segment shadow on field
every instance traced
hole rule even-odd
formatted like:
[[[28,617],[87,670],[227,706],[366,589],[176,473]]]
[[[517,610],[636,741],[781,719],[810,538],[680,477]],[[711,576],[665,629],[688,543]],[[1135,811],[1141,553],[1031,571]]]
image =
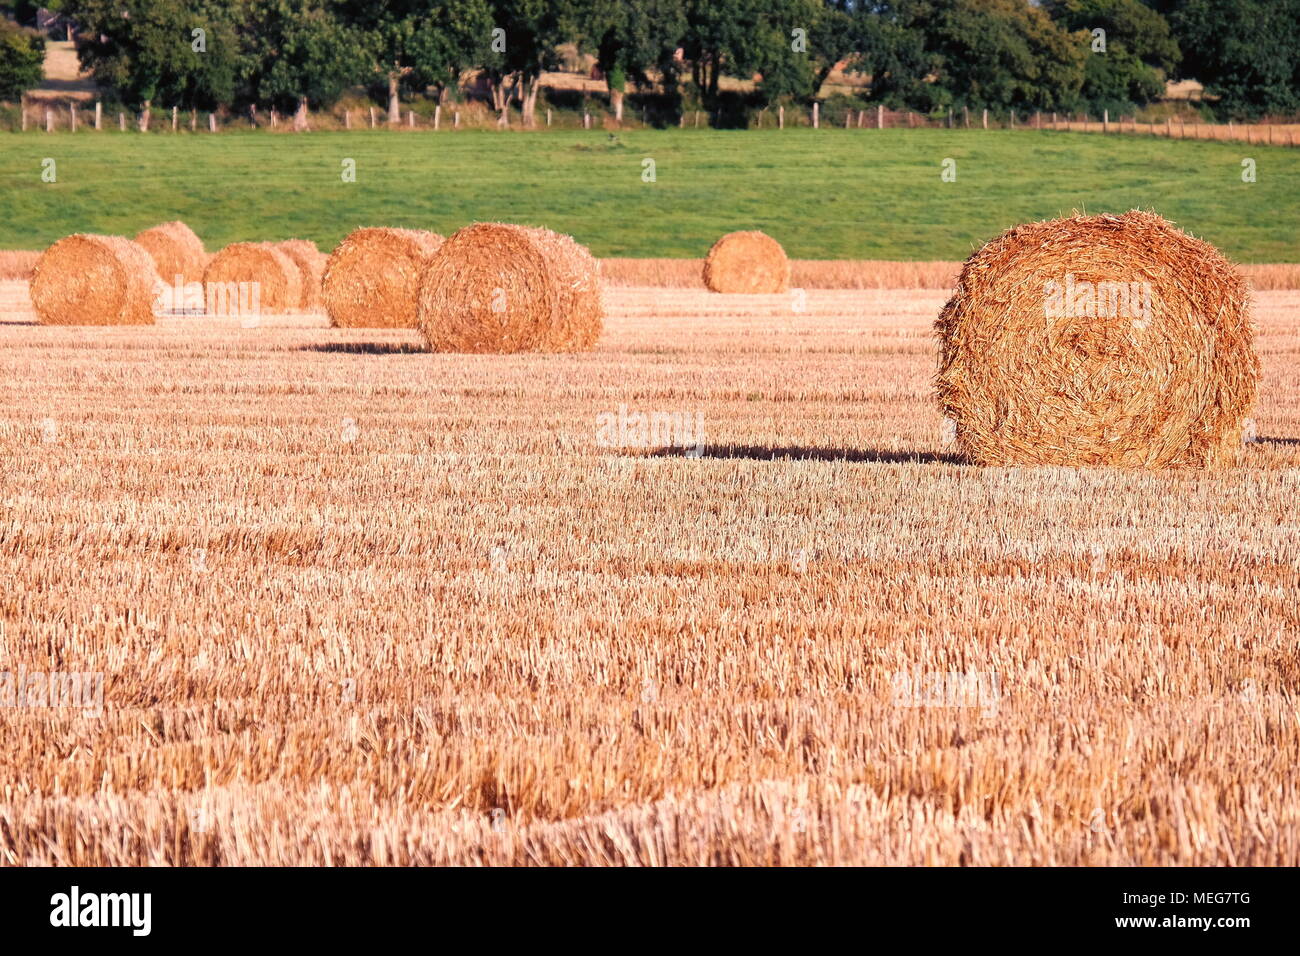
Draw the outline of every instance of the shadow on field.
[[[298,350],[305,351],[329,353],[382,355],[427,353],[428,349],[421,345],[412,343],[354,342],[344,342],[340,343],[319,343],[303,346]]]
[[[956,455],[928,452],[902,452],[865,448],[834,448],[791,446],[755,446],[705,445],[697,456],[695,447],[666,447],[647,453],[646,457],[696,457],[722,459],[843,461],[858,463],[948,464],[960,465],[965,463]]]

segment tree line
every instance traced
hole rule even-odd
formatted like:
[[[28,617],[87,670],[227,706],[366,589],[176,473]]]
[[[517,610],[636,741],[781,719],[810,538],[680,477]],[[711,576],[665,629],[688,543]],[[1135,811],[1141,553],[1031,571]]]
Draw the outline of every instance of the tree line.
[[[1167,79],[1193,78],[1203,83],[1212,108],[1224,117],[1247,118],[1300,112],[1300,0],[896,0],[332,0],[47,0],[75,23],[79,60],[108,99],[136,109],[159,105],[196,109],[263,107],[288,111],[329,106],[359,84],[394,112],[403,96],[461,97],[464,78],[481,74],[494,109],[516,101],[526,123],[534,122],[541,74],[561,67],[561,48],[568,44],[594,56],[617,114],[628,90],[661,96],[670,109],[741,109],[813,102],[837,65],[862,81],[862,96],[889,108],[934,113],[949,109],[1125,111],[1162,97]],[[8,24],[0,34],[0,98],[22,85],[31,50],[22,58],[23,33]],[[34,11],[32,3],[0,5],[19,21]],[[722,87],[723,77],[755,81],[744,93]]]

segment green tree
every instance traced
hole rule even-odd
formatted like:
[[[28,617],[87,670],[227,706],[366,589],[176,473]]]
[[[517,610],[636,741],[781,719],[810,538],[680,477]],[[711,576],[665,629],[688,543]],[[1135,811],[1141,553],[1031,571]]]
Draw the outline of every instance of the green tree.
[[[1219,98],[1218,109],[1228,116],[1244,118],[1270,114],[1289,114],[1300,110],[1300,0],[1177,0],[1161,4],[1184,55],[1177,72],[1184,78],[1194,78],[1204,85],[1206,94]]]
[[[211,108],[232,101],[240,69],[240,54],[230,5],[222,0],[198,0],[185,8],[165,0],[67,0],[64,11],[80,25],[76,42],[79,61],[102,91],[133,108],[144,108],[146,115],[153,102],[188,108]]]
[[[301,4],[287,0],[248,0],[242,5],[240,33],[244,51],[244,96],[249,102],[296,110],[295,126],[305,129],[308,108],[328,106],[337,101],[344,91],[364,78],[371,61],[364,38],[340,18],[337,3]]]
[[[493,91],[494,107],[502,111],[507,103],[506,80],[513,81],[512,89],[518,96],[525,125],[534,125],[540,76],[545,71],[557,69],[560,64],[558,46],[582,35],[577,21],[583,7],[572,0],[489,0],[492,12],[494,33],[489,43],[486,66]]]
[[[1135,0],[1050,0],[1044,7],[1065,30],[1082,35],[1090,54],[1085,58],[1085,76],[1080,97],[1095,109],[1122,109],[1129,105],[1150,103],[1164,95],[1166,75],[1178,65],[1181,55],[1168,23],[1158,12]],[[1094,29],[1104,31],[1100,36],[1093,36]]]
[[[43,79],[43,66],[45,47],[44,37],[34,31],[23,29],[6,19],[0,19],[0,100],[10,101],[20,99],[26,91],[40,85]]]
[[[629,79],[641,87],[648,83],[650,70],[655,70],[662,76],[666,87],[675,86],[677,67],[672,57],[686,29],[684,0],[591,0],[581,8],[580,17],[583,41],[594,47],[599,67],[606,78],[616,119],[622,121],[625,86]]]
[[[389,122],[398,122],[400,107],[400,89],[403,83],[420,90],[436,84],[441,99],[447,86],[456,83],[464,70],[483,63],[489,50],[492,25],[491,12],[486,0],[391,0],[379,4],[371,0],[348,0],[342,6],[342,17],[363,37],[370,56],[372,71],[384,78],[387,89]]]
[[[1087,53],[1082,34],[1070,35],[1041,8],[1018,0],[908,0],[890,5],[892,39],[907,54],[907,62],[932,69],[930,78],[907,77],[908,105],[929,110],[959,103],[1003,109],[1030,108],[1068,108],[1077,103],[1084,80],[1084,59]],[[923,39],[920,51],[915,47],[917,34]]]

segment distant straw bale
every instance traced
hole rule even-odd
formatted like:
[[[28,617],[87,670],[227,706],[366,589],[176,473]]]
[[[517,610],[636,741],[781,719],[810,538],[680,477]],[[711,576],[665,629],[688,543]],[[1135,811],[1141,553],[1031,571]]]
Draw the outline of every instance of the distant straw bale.
[[[42,323],[56,325],[107,325],[150,324],[154,322],[153,305],[160,283],[151,257],[142,247],[124,237],[76,234],[55,242],[39,258],[33,270],[30,287],[32,305]]]
[[[436,233],[418,230],[386,228],[359,228],[350,233],[329,257],[322,278],[321,301],[335,327],[372,327],[415,328],[417,324],[417,305],[420,277],[427,261],[443,245],[443,237]]]
[[[759,231],[741,231],[727,234],[717,240],[706,256],[703,267],[703,282],[710,291],[722,293],[765,294],[785,292],[789,289],[790,264],[779,242]]]
[[[291,259],[298,268],[301,285],[299,308],[303,311],[310,311],[320,307],[320,291],[323,272],[328,259],[311,240],[291,239],[276,243],[277,247]]]
[[[233,287],[237,285],[256,284],[259,311],[266,313],[283,313],[297,311],[301,300],[301,281],[298,267],[291,258],[273,244],[241,242],[228,245],[211,258],[204,275],[205,291],[210,299],[219,287]]]
[[[134,238],[152,257],[159,275],[167,284],[174,284],[178,275],[182,277],[181,285],[202,281],[208,257],[201,240],[185,223],[178,221],[169,221],[141,232]]]
[[[976,463],[987,465],[1110,465],[1147,467],[1224,465],[1240,454],[1245,420],[1255,401],[1259,373],[1245,279],[1212,245],[1185,234],[1157,215],[1135,211],[1122,215],[1081,216],[1017,226],[986,244],[966,261],[953,296],[936,322],[942,350],[937,386],[943,413],[954,422],[957,448]]]
[[[543,229],[496,223],[475,223],[456,232],[427,264],[420,290],[420,327],[433,351],[502,353],[532,351],[572,351],[590,348],[599,337],[604,323],[598,264],[586,249],[570,238]]]

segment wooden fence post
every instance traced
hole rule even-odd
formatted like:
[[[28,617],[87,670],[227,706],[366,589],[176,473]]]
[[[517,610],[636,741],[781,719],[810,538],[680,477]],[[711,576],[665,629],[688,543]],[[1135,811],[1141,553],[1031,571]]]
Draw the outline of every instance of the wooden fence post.
[[[877,107],[876,126],[877,129],[884,129],[883,120],[883,105],[879,103]]]
[[[415,128],[415,114],[413,109],[408,110],[408,128],[413,129]]]
[[[460,113],[457,109],[454,113],[454,119],[453,126],[458,129],[460,125]]]
[[[982,125],[983,129],[987,130],[988,126],[988,109],[984,107],[982,115]]]
[[[441,109],[441,105],[435,105],[435,109],[433,125],[434,130],[438,131],[440,127]]]
[[[370,128],[374,129],[376,125],[376,112],[373,106],[370,109]]]
[[[171,123],[172,131],[175,132],[178,130],[178,107],[173,105],[171,112]]]
[[[969,130],[970,126],[969,109],[967,105],[963,105],[963,127]]]
[[[779,105],[778,110],[778,128],[783,130],[784,126],[784,109],[783,105]]]
[[[1104,109],[1103,114],[1103,128],[1102,130],[1104,134],[1109,131],[1109,116],[1108,109]]]
[[[94,127],[98,132],[102,127],[102,102],[97,100],[95,106],[95,116]]]
[[[947,121],[947,128],[952,129],[953,127],[953,111],[950,106],[948,110]]]
[[[125,133],[126,127],[126,121],[124,112],[119,112],[119,130]]]
[[[191,131],[193,132],[197,131],[197,112],[192,109],[191,112],[191,124],[190,122]]]
[[[547,110],[547,126],[548,128],[552,126],[552,109],[548,107]]]
[[[213,133],[217,132],[217,126],[215,113],[209,113],[209,131]]]
[[[45,120],[46,132],[48,133],[53,131],[53,115],[51,110],[47,107],[45,111]]]
[[[77,110],[75,102],[69,103],[70,123],[70,131],[75,132],[77,128]]]
[[[819,102],[813,102],[812,114],[813,128],[815,129],[819,128]]]
[[[345,130],[351,130],[350,110],[345,110],[344,121],[345,119]]]

